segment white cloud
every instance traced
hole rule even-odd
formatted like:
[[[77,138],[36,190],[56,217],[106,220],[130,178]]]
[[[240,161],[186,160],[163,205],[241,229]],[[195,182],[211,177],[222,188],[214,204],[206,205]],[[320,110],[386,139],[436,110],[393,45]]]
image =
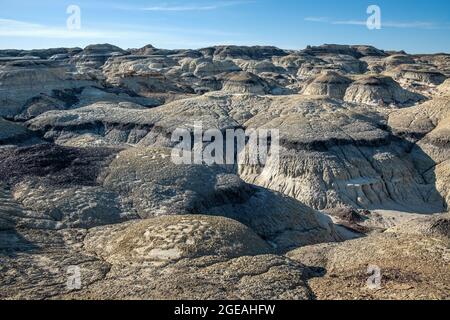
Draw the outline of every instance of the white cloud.
[[[22,21],[13,20],[0,18],[0,47],[9,47],[7,39],[25,38],[34,41],[42,39],[44,44],[54,38],[57,43],[69,43],[78,46],[78,43],[87,43],[110,42],[118,44],[123,43],[133,46],[137,44],[146,44],[151,43],[159,47],[172,48],[187,48],[204,47],[212,45],[218,42],[235,42],[239,39],[240,35],[229,32],[223,32],[216,30],[192,29],[187,29],[172,27],[165,28],[160,27],[129,25],[116,25],[106,26],[100,29],[83,28],[80,30],[69,30],[65,27],[50,26]]]
[[[214,5],[210,5],[212,6],[158,6],[141,8],[142,11],[199,11],[214,10],[218,8],[220,6]]]
[[[436,24],[428,22],[391,22],[387,21],[389,22],[382,22],[382,27],[395,28],[410,28],[427,29],[431,29],[440,28]],[[367,21],[349,20],[345,21],[333,21],[332,24],[341,25],[359,25],[363,26],[367,25]]]
[[[36,26],[40,26],[39,24],[35,24],[19,21],[15,20],[7,19],[0,18],[0,28],[7,27],[24,27],[26,26],[31,27]]]
[[[310,22],[328,22],[328,18],[324,17],[307,17],[303,20]]]
[[[211,0],[209,4],[188,4],[174,5],[162,4],[149,7],[142,7],[120,6],[116,6],[115,9],[128,10],[150,11],[163,12],[172,12],[195,11],[207,11],[216,10],[222,8],[240,5],[244,4],[253,3],[253,1],[226,1],[212,2]]]
[[[53,27],[21,21],[0,18],[0,36],[9,37],[32,37],[55,38],[97,38],[108,37],[109,33],[107,32],[95,30],[68,30],[67,28],[57,27]]]
[[[79,30],[70,30],[66,28],[49,26],[21,21],[5,19],[0,18],[0,36],[11,37],[34,37],[57,38],[140,38],[151,37],[157,34],[190,35],[221,36],[239,36],[240,34],[224,31],[208,29],[209,30],[202,29],[167,27],[143,26],[129,25],[125,26],[123,25],[109,26],[103,29],[95,29],[83,28]]]
[[[382,27],[393,28],[404,28],[427,29],[435,29],[448,28],[445,26],[439,25],[435,23],[430,22],[418,21],[410,22],[382,21]],[[366,26],[368,21],[358,20],[334,20],[324,17],[307,17],[303,20],[310,22],[325,23],[335,25],[347,25]]]

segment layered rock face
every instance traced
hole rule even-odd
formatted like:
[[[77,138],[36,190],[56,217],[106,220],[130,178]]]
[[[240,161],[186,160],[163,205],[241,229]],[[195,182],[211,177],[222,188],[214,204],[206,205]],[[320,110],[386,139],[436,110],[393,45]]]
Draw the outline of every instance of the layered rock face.
[[[411,152],[416,167],[422,172],[425,179],[436,181],[436,188],[442,196],[445,202],[444,206],[448,207],[450,197],[448,183],[450,176],[448,172],[450,156],[450,103],[448,98],[435,98],[435,99],[418,106],[397,111],[391,114],[389,118],[389,123],[393,130],[398,134],[406,137],[414,142],[415,144]]]
[[[126,50],[103,43],[82,49],[0,50],[0,287],[1,299],[223,299],[407,299],[426,298],[449,299],[449,230],[448,207],[450,200],[450,104],[448,80],[450,61],[446,55],[412,55],[386,52],[369,46],[327,45],[296,51],[267,47],[222,46],[191,50],[165,50],[150,46]],[[267,162],[258,164],[242,154],[252,147],[248,136],[242,149],[233,149],[232,158],[244,160],[233,164],[195,162],[179,164],[172,159],[174,148],[180,141],[172,137],[178,129],[195,138],[199,123],[204,131],[215,129],[224,135],[231,130],[261,132],[277,130],[278,139],[268,138]],[[381,273],[381,282],[369,283],[368,267]],[[192,160],[196,144],[188,144],[187,156]],[[225,150],[231,145],[213,139]],[[202,151],[207,149],[207,141],[202,141]]]
[[[1,65],[0,80],[1,85],[0,94],[0,99],[2,106],[0,116],[13,118],[35,104],[39,98],[46,97],[50,99],[60,96],[59,101],[63,104],[71,104],[72,91],[82,86],[93,84],[89,78],[80,79],[75,75],[76,71],[74,67],[66,66],[61,63],[46,60],[44,61],[35,59],[31,60],[8,62]],[[48,103],[57,109],[59,106],[51,101]]]

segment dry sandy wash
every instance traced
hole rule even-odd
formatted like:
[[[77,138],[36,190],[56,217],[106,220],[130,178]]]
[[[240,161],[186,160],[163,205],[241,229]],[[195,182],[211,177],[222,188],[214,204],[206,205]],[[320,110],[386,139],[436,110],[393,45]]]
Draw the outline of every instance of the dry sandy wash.
[[[78,48],[63,48],[43,50],[0,50],[0,299],[450,299],[450,107],[450,54],[410,55],[403,52],[387,52],[368,46],[325,45],[294,52],[271,47],[218,46],[196,50],[164,50],[149,46],[126,50],[106,44]],[[278,129],[280,133],[279,162],[269,160],[264,167],[245,162],[236,166],[175,164],[171,161],[172,133],[177,127],[192,130],[195,122],[202,122],[204,129]]]

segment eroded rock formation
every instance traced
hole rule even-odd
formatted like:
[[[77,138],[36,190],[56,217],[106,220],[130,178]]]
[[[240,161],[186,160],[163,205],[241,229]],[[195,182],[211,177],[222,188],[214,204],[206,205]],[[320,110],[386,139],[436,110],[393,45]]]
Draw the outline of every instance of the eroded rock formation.
[[[447,55],[409,55],[403,52],[386,52],[370,46],[325,45],[297,51],[266,47],[221,46],[192,50],[165,50],[150,46],[126,50],[104,43],[83,48],[36,50],[0,50],[0,284],[1,299],[306,299],[449,298],[449,229],[448,206],[450,199],[450,106],[449,89],[450,61]],[[175,164],[171,158],[174,130],[186,129],[191,135],[199,122],[205,130],[216,129],[223,133],[231,129],[279,130],[279,156],[271,144],[267,163],[257,164],[247,160],[236,165],[206,164]],[[374,291],[367,285],[368,267],[381,269],[381,287]],[[82,279],[79,288],[68,285],[68,276],[77,271]]]

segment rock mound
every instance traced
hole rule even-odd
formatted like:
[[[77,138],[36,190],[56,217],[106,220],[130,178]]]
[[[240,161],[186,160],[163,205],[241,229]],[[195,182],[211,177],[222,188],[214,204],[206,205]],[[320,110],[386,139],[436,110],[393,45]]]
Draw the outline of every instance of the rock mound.
[[[338,54],[351,56],[357,59],[361,58],[366,55],[373,56],[384,56],[387,54],[382,51],[370,46],[353,46],[345,45],[329,44],[325,44],[320,46],[309,46],[301,52],[312,55],[329,54]]]
[[[157,265],[175,262],[184,259],[192,259],[204,256],[216,256],[229,259],[245,256],[252,256],[270,253],[272,249],[252,231],[243,225],[233,220],[220,217],[194,215],[196,216],[172,216],[160,217],[137,222],[133,222],[126,225],[119,225],[91,231],[85,241],[86,250],[94,252],[109,262],[115,264],[141,264],[149,263]]]
[[[241,71],[241,68],[234,63],[233,61],[229,60],[217,60],[200,58],[198,59],[192,59],[188,58],[182,61],[181,70],[185,72],[190,72],[194,75],[200,78],[225,73]]]
[[[410,56],[405,54],[394,54],[384,59],[384,62],[386,69],[394,68],[399,66],[402,65],[412,65],[416,63],[413,57]]]
[[[367,69],[367,64],[361,60],[357,59],[352,56],[348,55],[336,54],[337,55],[330,54],[325,55],[319,55],[318,57],[329,64],[329,65],[338,69],[343,73],[360,74],[365,73]]]
[[[304,90],[303,94],[307,95],[311,95],[326,96],[337,99],[343,99],[346,91],[352,80],[333,72],[329,72],[314,79]]]
[[[118,47],[113,45],[107,44],[96,44],[94,45],[90,45],[84,48],[84,50],[76,55],[71,59],[71,63],[76,64],[79,68],[84,69],[89,68],[96,69],[101,67],[110,57],[125,54],[125,51]]]
[[[304,266],[281,256],[271,255],[253,255],[268,250],[267,246],[250,231],[238,223],[223,218],[197,217],[166,217],[148,221],[132,222],[120,225],[100,227],[89,231],[79,229],[59,231],[33,230],[26,228],[15,230],[0,231],[0,251],[2,263],[0,282],[1,287],[0,298],[5,299],[181,299],[284,299],[303,300],[312,298],[312,294],[305,281],[308,274]],[[72,274],[79,270],[82,280],[80,289],[72,290],[67,284],[67,276]],[[172,247],[182,253],[180,258],[170,259],[175,251],[170,251]],[[234,236],[243,236],[244,243]],[[236,257],[240,253],[250,256]],[[111,247],[101,245],[110,243]]]
[[[362,103],[372,105],[396,105],[401,106],[414,104],[423,98],[419,95],[408,91],[404,89],[390,77],[371,76],[367,76],[353,82],[347,90],[344,99],[345,101],[357,103]]]
[[[269,46],[254,46],[250,47],[242,46],[219,46],[201,49],[199,51],[205,55],[210,56],[214,58],[219,60],[232,59],[242,59],[259,60],[273,57],[274,56],[284,56],[288,54],[285,51],[275,47]]]
[[[255,75],[251,73],[247,72],[240,72],[236,73],[232,73],[226,76],[224,80],[223,91],[230,93],[254,94],[259,95],[263,95],[269,93],[270,89],[269,84],[262,79]]]

